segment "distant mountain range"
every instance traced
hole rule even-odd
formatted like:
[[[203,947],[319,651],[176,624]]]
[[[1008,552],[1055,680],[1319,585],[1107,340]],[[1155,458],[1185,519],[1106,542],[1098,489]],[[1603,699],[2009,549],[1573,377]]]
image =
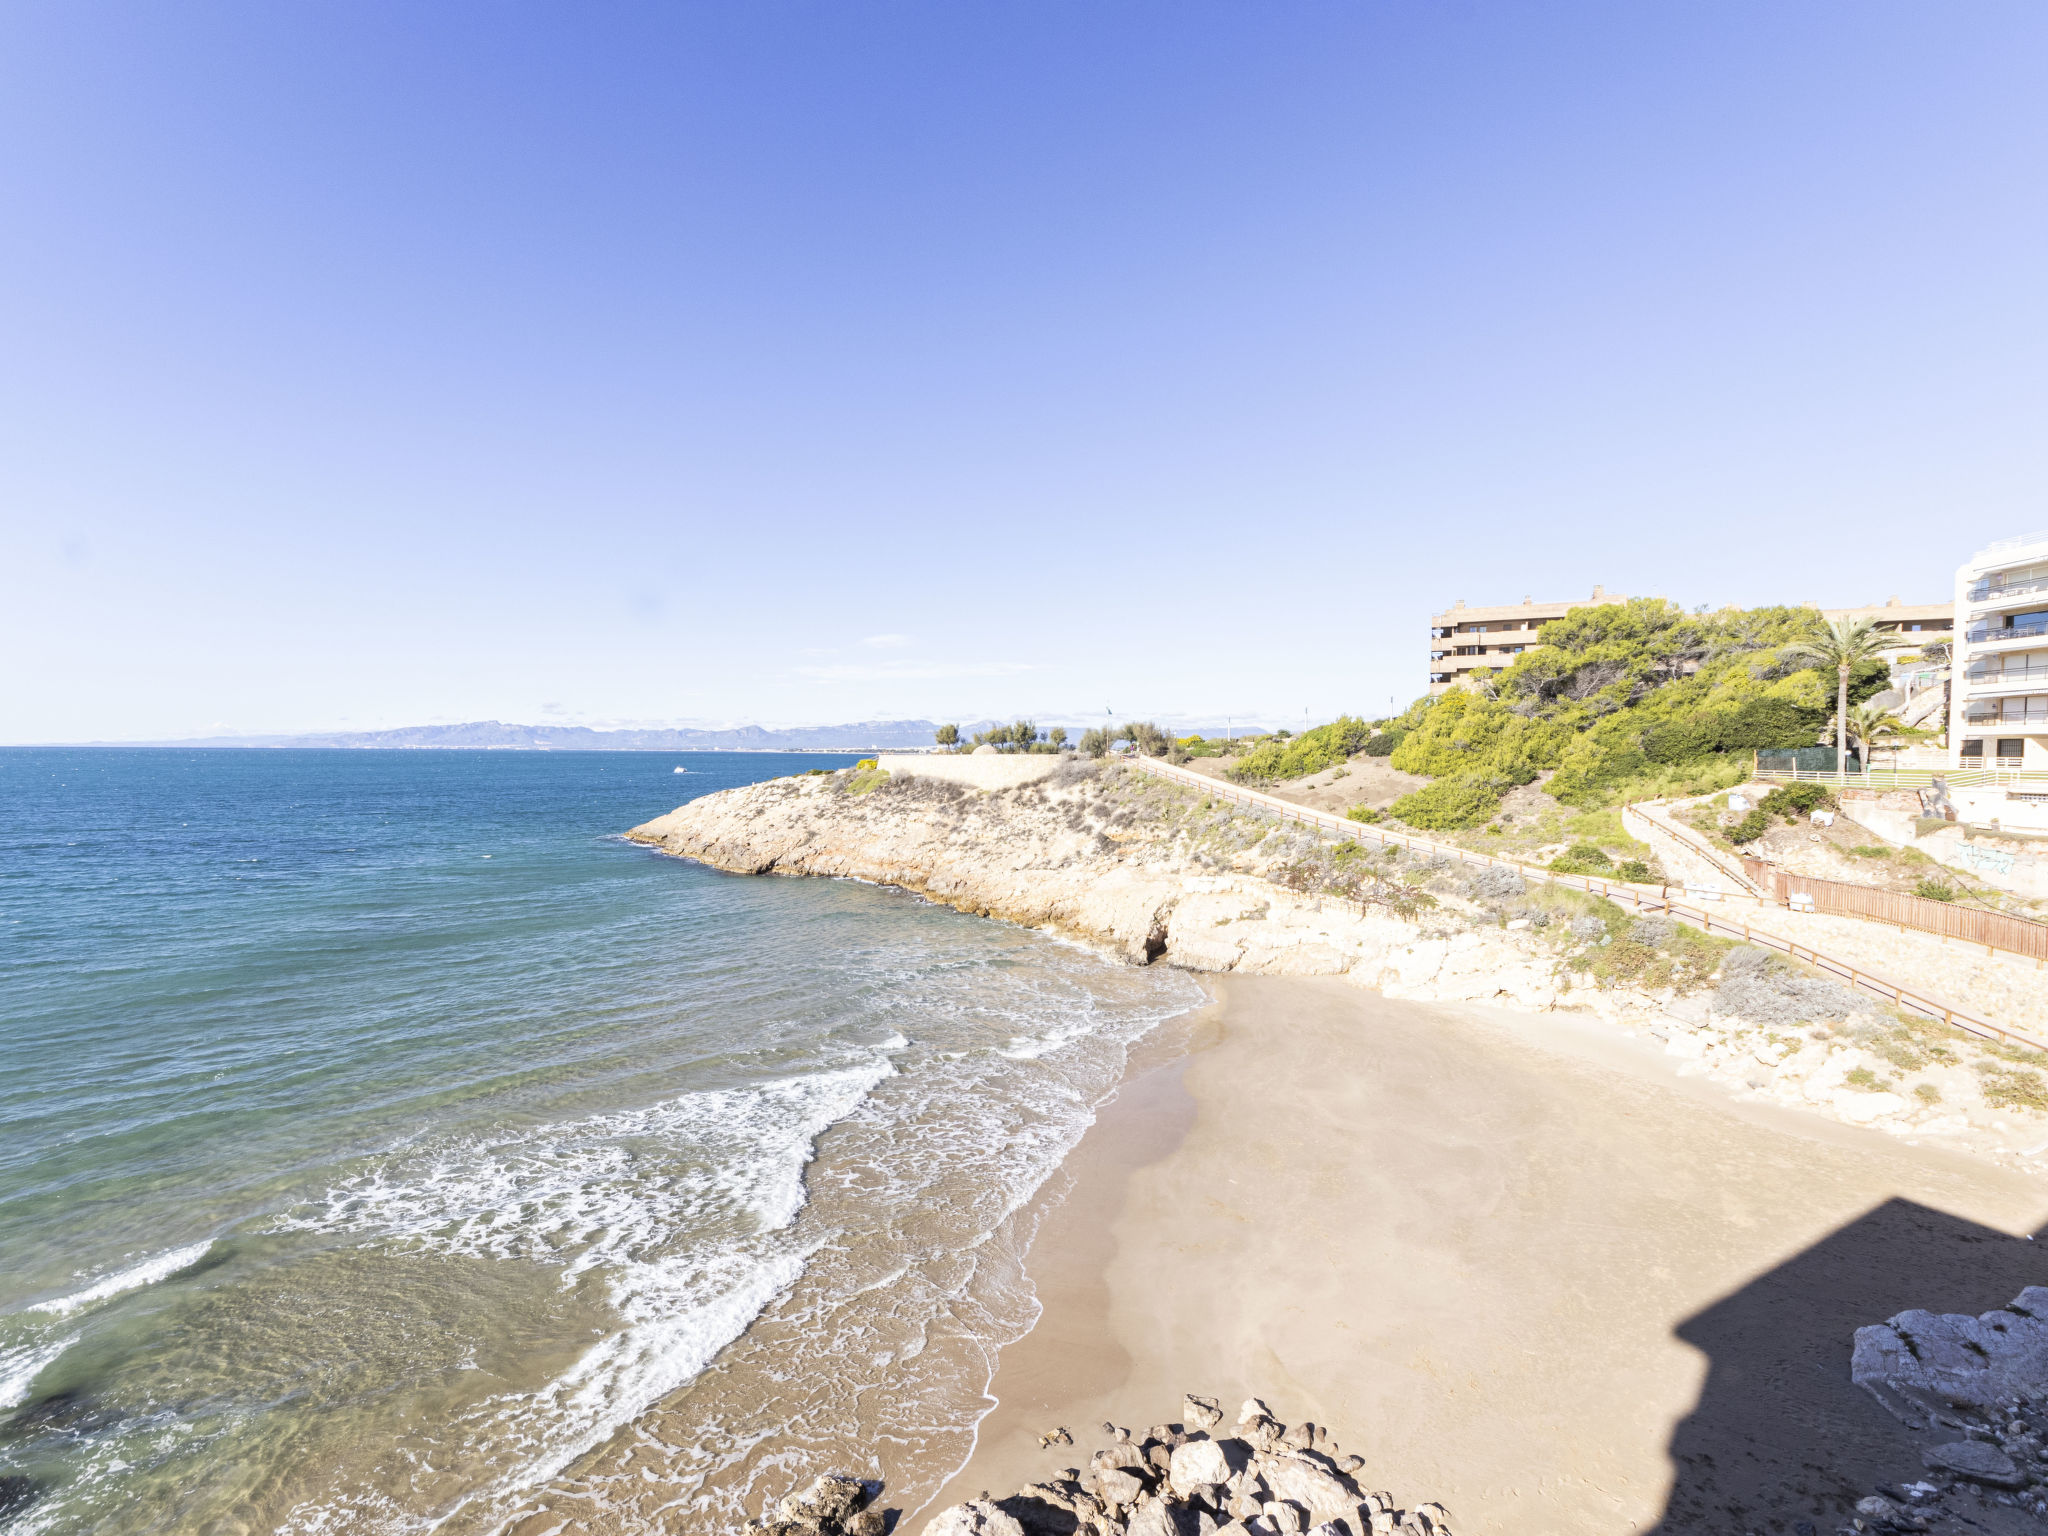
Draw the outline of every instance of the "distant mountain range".
[[[930,747],[938,724],[924,720],[897,720],[775,730],[753,725],[719,729],[667,729],[601,730],[580,726],[535,726],[490,721],[409,727],[380,731],[278,736],[219,737],[145,745],[215,748],[276,748],[728,751],[844,751]],[[963,736],[985,729],[994,722],[962,724]]]

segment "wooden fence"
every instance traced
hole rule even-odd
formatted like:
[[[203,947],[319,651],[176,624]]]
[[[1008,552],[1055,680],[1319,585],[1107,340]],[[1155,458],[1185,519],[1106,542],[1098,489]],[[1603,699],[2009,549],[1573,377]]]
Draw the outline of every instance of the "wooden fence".
[[[1815,912],[1867,919],[1941,935],[2048,963],[2048,925],[2016,916],[1847,883],[1798,875],[1745,855],[1742,863],[1754,884],[1778,904],[1788,904],[1792,895],[1810,895]]]
[[[1712,868],[1728,877],[1742,890],[1759,897],[1766,894],[1749,872],[1750,860],[1739,858],[1714,848],[1691,830],[1678,823],[1675,815],[1657,819],[1641,806],[1632,803],[1622,806],[1621,821],[1626,832],[1632,817],[1640,820],[1652,833],[1667,836],[1680,843]]]
[[[1811,947],[1671,898],[1668,888],[1645,887],[1556,873],[1546,869],[1376,828],[1250,790],[1157,759],[1134,756],[1121,760],[1128,766],[1171,780],[1219,799],[1263,810],[1283,818],[1379,846],[1396,846],[1474,865],[1513,868],[1529,880],[1560,884],[1599,895],[1647,915],[1663,915],[1709,932],[1741,937],[1745,942],[1779,951],[1846,981],[1850,986],[1975,1036],[2048,1051],[2048,1041],[1971,1014],[1932,996],[1909,989]]]

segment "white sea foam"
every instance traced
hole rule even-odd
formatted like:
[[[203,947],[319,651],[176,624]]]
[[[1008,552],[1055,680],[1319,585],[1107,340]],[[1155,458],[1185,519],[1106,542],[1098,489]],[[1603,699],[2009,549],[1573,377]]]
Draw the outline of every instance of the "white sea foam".
[[[78,1340],[78,1334],[65,1338],[9,1348],[0,1348],[0,1409],[12,1408],[26,1400],[37,1376]]]
[[[130,1268],[105,1277],[86,1288],[66,1296],[31,1305],[27,1311],[67,1316],[119,1294],[151,1285],[172,1276],[198,1262],[212,1246],[209,1240],[160,1254]]]
[[[463,1424],[473,1443],[526,1446],[522,1460],[502,1470],[486,1497],[511,1493],[546,1480],[654,1402],[688,1382],[802,1271],[809,1252],[789,1232],[805,1202],[804,1173],[820,1133],[849,1114],[895,1069],[879,1055],[854,1066],[737,1089],[693,1093],[643,1109],[534,1128],[499,1140],[472,1140],[391,1160],[277,1220],[274,1230],[347,1234],[427,1251],[525,1260],[559,1266],[564,1287],[593,1274],[624,1326],[595,1343],[566,1372],[537,1392],[498,1396],[476,1407]],[[317,1511],[306,1510],[292,1522],[299,1529],[318,1528]]]

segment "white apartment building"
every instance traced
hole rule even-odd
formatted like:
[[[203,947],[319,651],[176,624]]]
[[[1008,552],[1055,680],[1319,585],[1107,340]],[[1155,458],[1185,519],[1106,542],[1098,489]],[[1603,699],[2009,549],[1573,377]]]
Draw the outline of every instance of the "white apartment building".
[[[1949,743],[1952,767],[2048,770],[2048,531],[1992,543],[1959,568],[1956,579]]]

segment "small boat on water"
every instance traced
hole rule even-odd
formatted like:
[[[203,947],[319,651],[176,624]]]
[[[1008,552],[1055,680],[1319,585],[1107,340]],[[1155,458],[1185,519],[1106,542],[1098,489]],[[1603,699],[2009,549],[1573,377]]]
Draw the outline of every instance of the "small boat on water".
[[[688,770],[682,766],[677,766],[673,768],[673,773],[678,774],[685,774]]]

